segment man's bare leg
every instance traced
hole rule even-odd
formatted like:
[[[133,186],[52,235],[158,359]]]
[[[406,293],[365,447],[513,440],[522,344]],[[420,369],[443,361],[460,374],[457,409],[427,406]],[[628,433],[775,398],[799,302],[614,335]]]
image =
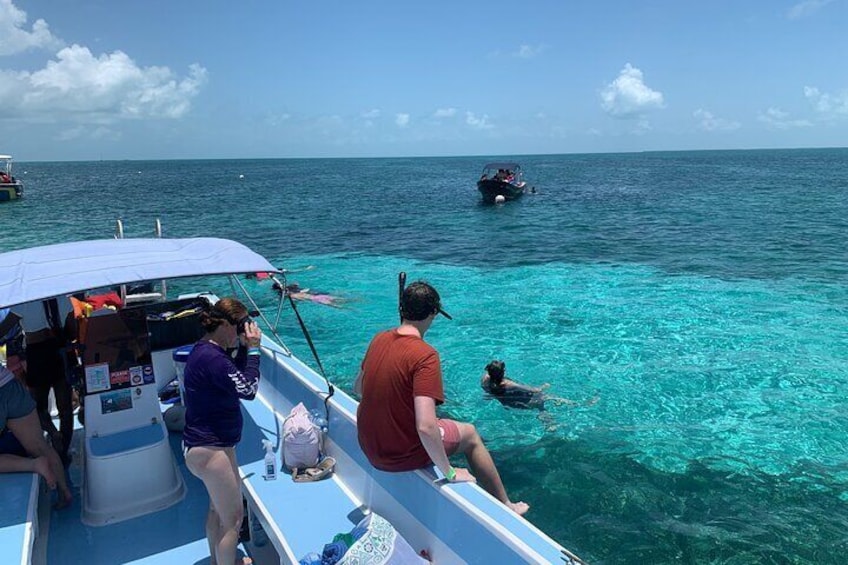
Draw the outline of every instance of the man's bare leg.
[[[522,501],[512,503],[506,492],[494,462],[489,452],[475,428],[472,424],[457,422],[460,433],[460,443],[459,450],[465,454],[472,472],[484,489],[516,513],[522,515],[529,510],[529,505]]]

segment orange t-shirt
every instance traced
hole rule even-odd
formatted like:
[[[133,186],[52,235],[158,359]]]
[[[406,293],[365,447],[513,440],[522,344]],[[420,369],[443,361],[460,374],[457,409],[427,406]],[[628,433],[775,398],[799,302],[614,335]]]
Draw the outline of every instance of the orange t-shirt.
[[[359,444],[373,466],[384,471],[405,471],[417,469],[431,464],[431,460],[419,438],[415,421],[414,396],[424,396],[432,398],[440,405],[444,400],[444,396],[439,356],[435,349],[419,337],[399,334],[395,329],[376,334],[369,347],[362,363],[362,399],[357,412]]]

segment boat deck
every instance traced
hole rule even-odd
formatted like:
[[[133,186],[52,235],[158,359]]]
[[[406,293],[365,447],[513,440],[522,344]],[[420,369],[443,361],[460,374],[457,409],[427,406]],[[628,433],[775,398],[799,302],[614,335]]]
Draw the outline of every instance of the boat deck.
[[[73,448],[75,455],[69,471],[74,500],[70,507],[60,510],[50,509],[49,534],[41,538],[46,541],[46,562],[68,564],[104,564],[127,563],[135,564],[182,563],[198,565],[209,563],[209,553],[204,527],[209,500],[202,482],[188,471],[182,452],[180,433],[171,432],[168,438],[179,470],[186,485],[186,497],[177,504],[160,511],[106,526],[88,526],[82,523],[82,468],[78,465],[83,431],[76,429]],[[335,534],[350,531],[363,516],[358,504],[335,477],[315,483],[295,483],[282,471],[274,482],[263,479],[264,455],[260,440],[266,438],[277,444],[282,425],[266,403],[258,400],[242,404],[244,423],[242,441],[236,448],[243,480],[243,491],[268,533],[269,542],[260,548],[248,543],[240,545],[241,554],[251,554],[255,564],[275,563],[298,560],[310,552],[321,553],[324,544],[329,543]],[[9,534],[24,541],[25,516],[18,516]],[[22,499],[18,514],[25,514],[26,504]],[[32,480],[33,474],[20,474],[20,479]]]
[[[204,564],[209,562],[209,550],[205,535],[204,526],[209,500],[202,482],[191,474],[186,467],[181,451],[181,434],[171,433],[169,439],[176,461],[187,487],[186,496],[181,502],[163,510],[118,523],[98,527],[86,526],[81,522],[82,498],[80,487],[82,483],[81,470],[76,462],[79,452],[80,429],[74,434],[77,454],[69,472],[75,500],[70,507],[60,510],[51,510],[49,532],[45,532],[47,545],[46,554],[47,563],[78,564],[115,564],[119,563],[146,564]],[[246,548],[241,545],[240,550],[245,554]]]

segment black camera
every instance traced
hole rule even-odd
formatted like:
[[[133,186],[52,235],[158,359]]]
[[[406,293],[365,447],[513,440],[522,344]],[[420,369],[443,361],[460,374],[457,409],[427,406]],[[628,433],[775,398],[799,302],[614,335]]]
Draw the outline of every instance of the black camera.
[[[246,316],[242,318],[235,324],[237,328],[237,334],[241,335],[245,333],[246,325],[252,321],[252,316],[258,316],[260,312],[256,311],[250,311]]]

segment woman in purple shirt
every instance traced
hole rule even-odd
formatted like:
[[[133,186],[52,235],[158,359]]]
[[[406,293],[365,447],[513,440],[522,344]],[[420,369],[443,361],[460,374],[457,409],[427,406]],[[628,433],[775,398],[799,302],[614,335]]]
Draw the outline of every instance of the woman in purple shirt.
[[[239,475],[234,446],[240,441],[242,430],[241,399],[252,400],[258,390],[261,331],[251,319],[245,306],[235,298],[222,298],[208,311],[201,314],[201,323],[207,333],[195,346],[188,358],[184,372],[186,421],[183,438],[187,468],[204,483],[210,498],[210,507],[206,522],[206,532],[213,564],[228,565],[235,563],[239,532],[243,518],[243,510]],[[227,354],[227,349],[239,346],[235,360]]]

